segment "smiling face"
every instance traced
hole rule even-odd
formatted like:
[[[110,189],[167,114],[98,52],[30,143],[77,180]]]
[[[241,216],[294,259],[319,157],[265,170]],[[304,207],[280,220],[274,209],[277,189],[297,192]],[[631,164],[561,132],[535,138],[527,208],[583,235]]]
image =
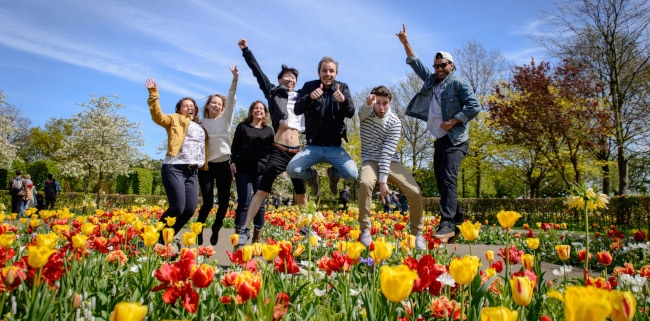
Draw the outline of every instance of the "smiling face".
[[[195,118],[197,113],[197,109],[198,109],[193,100],[189,99],[183,99],[178,103],[177,108],[177,113],[181,114],[182,115],[189,116],[192,121]]]
[[[327,60],[324,58],[319,65],[319,78],[322,84],[326,87],[331,86],[336,78],[338,70],[336,62],[332,60]]]
[[[454,70],[454,64],[446,59],[442,58],[439,58],[435,60],[434,65],[435,72],[439,80],[442,80]]]
[[[251,115],[253,116],[254,120],[256,120],[260,121],[266,117],[266,108],[263,104],[258,102],[254,104],[253,108],[251,110]]]
[[[280,84],[286,87],[290,90],[294,90],[295,86],[296,86],[297,80],[296,76],[291,72],[287,71],[278,80]]]
[[[207,107],[209,118],[215,118],[223,112],[223,105],[224,103],[221,97],[214,95],[210,100]]]

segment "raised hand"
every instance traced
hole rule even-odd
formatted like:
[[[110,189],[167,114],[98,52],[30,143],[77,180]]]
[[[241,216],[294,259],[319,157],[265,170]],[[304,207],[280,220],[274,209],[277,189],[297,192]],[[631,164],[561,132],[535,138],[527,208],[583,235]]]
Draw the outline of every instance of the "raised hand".
[[[408,42],[407,32],[406,29],[405,24],[403,24],[403,28],[400,32],[396,34],[402,44],[407,44]]]
[[[247,42],[245,38],[241,38],[238,42],[238,47],[239,45],[240,49],[244,49],[248,47]]]
[[[333,95],[334,98],[340,103],[344,101],[345,101],[345,97],[342,93],[339,88],[340,85],[338,83],[336,86],[336,89]]]
[[[374,94],[370,94],[366,97],[366,101],[365,105],[368,106],[373,106],[376,102],[376,95]]]
[[[152,88],[156,87],[156,84],[153,78],[148,78],[145,82],[145,87],[148,88]]]
[[[323,95],[323,85],[321,82],[320,87],[311,92],[310,97],[313,100],[315,100],[319,98]]]
[[[237,80],[239,75],[238,73],[238,69],[236,65],[229,65],[229,68],[233,76],[233,81],[235,81]]]

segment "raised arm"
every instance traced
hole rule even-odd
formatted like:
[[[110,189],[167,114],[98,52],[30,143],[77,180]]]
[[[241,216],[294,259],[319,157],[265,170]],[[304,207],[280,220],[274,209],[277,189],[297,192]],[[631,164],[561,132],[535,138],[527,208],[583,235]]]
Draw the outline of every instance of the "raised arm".
[[[410,57],[414,56],[414,52],[408,40],[407,32],[406,29],[405,24],[403,24],[403,28],[400,32],[396,34],[399,39],[399,41],[403,44],[407,58]]]
[[[360,123],[361,122],[370,116],[373,109],[373,105],[375,104],[376,100],[376,96],[373,94],[369,94],[366,98],[364,106],[360,107],[358,115]]]
[[[422,80],[426,80],[431,74],[431,71],[425,66],[421,62],[418,56],[417,56],[409,43],[406,28],[404,23],[403,28],[400,32],[396,34],[403,46],[407,57],[406,59],[406,63],[409,64],[414,71]]]
[[[171,123],[171,117],[168,115],[162,113],[161,108],[159,102],[159,96],[156,84],[154,78],[148,78],[145,82],[145,86],[148,90],[149,96],[147,101],[149,106],[152,120],[157,124],[163,127],[168,128]]]
[[[264,73],[252,52],[248,47],[247,42],[245,38],[241,38],[238,42],[238,45],[242,51],[242,54],[247,64],[253,73],[258,83],[259,87],[263,92],[266,99],[269,99],[270,91],[276,86],[270,82],[268,78]]]
[[[234,109],[236,101],[236,92],[238,80],[239,75],[237,66],[231,65],[229,68],[232,74],[232,81],[231,86],[229,90],[227,98],[223,116],[226,117],[225,119],[228,124],[228,128],[231,127],[234,115]]]

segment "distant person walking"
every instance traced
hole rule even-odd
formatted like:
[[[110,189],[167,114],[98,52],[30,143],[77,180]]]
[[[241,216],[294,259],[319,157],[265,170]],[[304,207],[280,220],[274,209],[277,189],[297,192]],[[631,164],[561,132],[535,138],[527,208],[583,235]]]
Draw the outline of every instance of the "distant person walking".
[[[22,176],[22,170],[16,170],[16,176],[10,180],[9,186],[9,190],[12,198],[12,213],[18,214],[22,217],[26,216],[24,210],[25,208],[25,202],[30,198],[28,186],[31,182]]]
[[[43,190],[45,195],[45,209],[54,210],[55,208],[56,200],[58,195],[61,191],[61,188],[59,184],[53,177],[53,173],[48,173],[47,178],[49,178],[45,181]]]

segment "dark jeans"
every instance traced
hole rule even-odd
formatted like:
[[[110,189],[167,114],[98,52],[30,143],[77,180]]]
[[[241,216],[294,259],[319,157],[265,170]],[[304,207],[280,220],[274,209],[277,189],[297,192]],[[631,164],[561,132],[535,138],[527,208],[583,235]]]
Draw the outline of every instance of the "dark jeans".
[[[451,142],[448,136],[437,139],[434,143],[434,171],[440,195],[440,202],[441,224],[449,227],[455,229],[456,224],[460,224],[464,219],[464,214],[458,205],[457,194],[457,183],[459,171],[462,160],[468,151],[469,142],[467,141],[455,146]]]
[[[235,176],[238,197],[237,201],[238,203],[235,218],[235,226],[240,229],[244,227],[246,221],[248,208],[251,198],[257,189],[262,177],[261,175],[246,173],[241,173],[237,172]],[[264,226],[264,219],[266,198],[261,204],[260,208],[253,221],[253,224],[258,230]]]
[[[268,163],[264,169],[259,187],[259,189],[267,193],[271,193],[273,184],[276,178],[283,172],[285,172],[288,164],[295,154],[288,153],[279,149],[274,145],[271,150]],[[291,178],[295,194],[306,194],[306,184],[303,179],[295,178]]]
[[[56,196],[52,197],[45,196],[45,209],[53,210],[55,206],[56,200]]]
[[[24,217],[24,195],[12,195],[12,212],[10,213],[15,213],[22,217]]]
[[[165,217],[176,217],[176,221],[173,227],[176,235],[184,225],[190,220],[196,209],[198,201],[198,182],[197,173],[198,169],[191,168],[186,164],[163,164],[161,172],[162,176],[162,180],[168,200],[169,207],[161,216],[160,221],[166,224]]]
[[[215,222],[212,226],[212,232],[217,234],[223,225],[223,221],[227,213],[230,194],[230,189],[232,182],[232,175],[230,167],[230,161],[215,163],[208,163],[208,171],[198,170],[198,179],[203,201],[202,205],[199,211],[197,222],[205,223],[208,216],[214,205],[214,194],[215,180],[217,189],[218,203],[219,205],[216,214]]]

